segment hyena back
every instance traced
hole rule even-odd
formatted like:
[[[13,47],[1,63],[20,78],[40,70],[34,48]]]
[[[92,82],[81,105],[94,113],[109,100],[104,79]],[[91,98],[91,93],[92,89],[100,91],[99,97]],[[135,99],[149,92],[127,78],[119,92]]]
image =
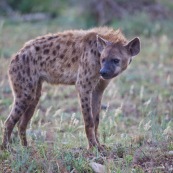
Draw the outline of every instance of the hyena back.
[[[47,35],[42,37],[39,37],[26,43],[22,49],[18,51],[16,55],[13,57],[9,67],[9,78],[14,97],[13,107],[5,123],[2,147],[6,148],[15,124],[18,123],[18,129],[22,145],[27,146],[26,131],[27,125],[33,114],[41,94],[42,83],[45,81],[52,84],[56,84],[75,85],[79,95],[85,126],[86,135],[89,143],[89,147],[100,147],[97,131],[99,123],[99,117],[101,101],[104,90],[114,76],[115,77],[127,68],[128,64],[130,64],[132,57],[138,54],[140,50],[140,42],[138,38],[136,38],[128,42],[121,32],[120,30],[115,30],[111,28],[101,27],[85,31],[81,30],[67,31],[51,35]]]

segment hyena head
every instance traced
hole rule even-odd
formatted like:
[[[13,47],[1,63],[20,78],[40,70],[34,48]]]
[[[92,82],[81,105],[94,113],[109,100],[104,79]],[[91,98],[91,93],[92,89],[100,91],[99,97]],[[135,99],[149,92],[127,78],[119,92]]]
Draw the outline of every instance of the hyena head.
[[[123,45],[119,43],[114,43],[97,36],[97,46],[100,53],[101,54],[100,59],[101,68],[100,70],[100,74],[103,79],[110,79],[117,76],[119,74],[124,71],[131,62],[132,61],[132,57],[137,55],[140,51],[140,42],[139,38],[135,38],[127,43],[126,45]]]

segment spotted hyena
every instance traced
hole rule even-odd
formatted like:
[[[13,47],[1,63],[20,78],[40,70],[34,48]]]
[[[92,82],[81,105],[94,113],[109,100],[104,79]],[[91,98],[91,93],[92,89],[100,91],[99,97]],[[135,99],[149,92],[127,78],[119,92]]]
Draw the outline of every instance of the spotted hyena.
[[[6,148],[15,124],[18,122],[18,129],[22,145],[27,146],[26,131],[27,125],[33,114],[41,94],[42,83],[45,81],[51,84],[56,84],[75,85],[79,95],[81,107],[85,125],[85,130],[89,145],[89,147],[100,147],[97,131],[99,123],[99,117],[101,101],[104,89],[107,87],[111,79],[115,77],[125,70],[130,63],[133,56],[137,55],[140,51],[140,42],[138,37],[128,42],[120,30],[116,30],[106,27],[102,27],[89,30],[74,30],[62,32],[55,34],[42,36],[28,42],[13,57],[9,67],[9,78],[14,98],[13,106],[10,114],[5,122],[5,123],[2,147]]]

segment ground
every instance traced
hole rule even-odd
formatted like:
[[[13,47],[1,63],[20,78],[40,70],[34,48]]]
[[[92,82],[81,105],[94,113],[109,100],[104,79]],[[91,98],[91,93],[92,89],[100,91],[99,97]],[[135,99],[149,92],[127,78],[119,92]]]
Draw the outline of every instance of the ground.
[[[161,33],[156,35],[139,35],[141,40],[141,52],[138,56],[134,58],[128,69],[120,76],[113,80],[106,90],[103,99],[99,131],[101,141],[108,147],[105,151],[100,153],[96,150],[92,151],[87,151],[87,141],[84,130],[84,125],[79,107],[77,95],[74,86],[52,86],[44,83],[41,100],[29,126],[27,133],[29,141],[29,148],[23,148],[19,143],[16,128],[13,134],[12,152],[0,151],[0,172],[66,172],[94,172],[89,165],[92,161],[98,163],[105,165],[107,172],[126,173],[132,172],[136,173],[151,172],[172,172],[173,170],[173,85],[173,41],[168,33]],[[0,25],[0,141],[2,138],[3,123],[10,111],[13,99],[7,76],[7,70],[11,55],[17,51],[26,41],[39,35],[63,30],[64,28],[57,27],[56,21],[52,22],[29,23],[23,22],[15,23],[4,20],[0,20]],[[131,34],[127,33],[129,39],[133,39]]]

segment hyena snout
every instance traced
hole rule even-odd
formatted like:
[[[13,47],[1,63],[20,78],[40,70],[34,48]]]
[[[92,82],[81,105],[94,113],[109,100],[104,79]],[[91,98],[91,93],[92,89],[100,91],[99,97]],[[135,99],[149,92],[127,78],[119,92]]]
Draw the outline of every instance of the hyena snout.
[[[110,62],[105,62],[101,69],[100,70],[100,74],[103,79],[110,79],[115,77],[119,74],[120,70],[120,69],[121,68],[116,65]]]
[[[112,74],[112,71],[108,69],[102,68],[100,71],[101,78],[102,77],[105,79],[111,78]]]

